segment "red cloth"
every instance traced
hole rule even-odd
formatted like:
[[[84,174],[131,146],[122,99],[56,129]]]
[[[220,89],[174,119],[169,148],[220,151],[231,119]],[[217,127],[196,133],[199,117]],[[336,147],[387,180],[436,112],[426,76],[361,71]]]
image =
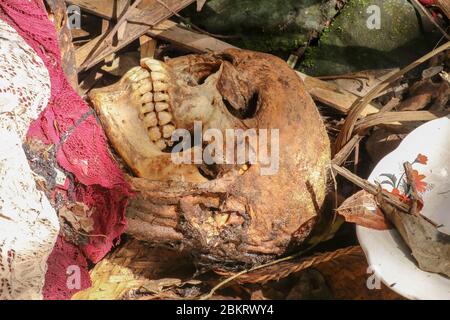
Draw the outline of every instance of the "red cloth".
[[[61,188],[55,191],[72,201],[81,201],[93,209],[94,229],[87,245],[80,248],[86,258],[96,263],[108,253],[125,229],[126,225],[124,211],[131,192],[121,171],[109,152],[105,135],[95,116],[93,110],[80,98],[67,81],[61,66],[60,51],[54,26],[48,19],[45,7],[42,0],[1,0],[0,5],[0,18],[12,26],[37,53],[41,57],[49,72],[51,81],[51,97],[48,105],[37,120],[33,122],[28,133],[28,137],[41,140],[46,144],[56,146],[56,158],[59,166],[69,173],[70,182],[66,180],[66,188]],[[72,292],[65,287],[66,267],[80,262],[86,268],[86,262],[82,256],[75,254],[76,249],[60,236],[58,243],[48,262],[49,270],[47,276],[44,296],[49,299],[58,299],[69,298]],[[86,287],[88,283],[85,278],[82,282]]]
[[[91,286],[91,283],[86,259],[80,249],[74,245],[64,240],[63,236],[59,236],[57,240],[54,248],[48,260],[48,270],[46,274],[46,278],[45,285],[43,289],[44,300],[68,300],[76,293]],[[68,276],[80,277],[73,284],[70,277]],[[70,266],[75,266],[74,270],[69,269]]]
[[[426,6],[435,4],[435,0],[419,0],[422,4]]]

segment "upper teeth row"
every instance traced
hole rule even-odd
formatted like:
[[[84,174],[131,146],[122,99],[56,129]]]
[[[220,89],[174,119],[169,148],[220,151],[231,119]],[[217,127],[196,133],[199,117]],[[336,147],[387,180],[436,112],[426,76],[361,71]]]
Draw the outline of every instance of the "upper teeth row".
[[[142,106],[139,111],[139,116],[148,131],[150,140],[153,141],[160,150],[166,149],[167,145],[172,145],[171,137],[176,128],[172,122],[173,118],[170,109],[170,98],[167,92],[169,87],[169,76],[165,67],[160,61],[147,58],[141,61],[142,68],[140,67],[133,68],[129,73],[129,77],[134,83],[132,89],[137,94]]]

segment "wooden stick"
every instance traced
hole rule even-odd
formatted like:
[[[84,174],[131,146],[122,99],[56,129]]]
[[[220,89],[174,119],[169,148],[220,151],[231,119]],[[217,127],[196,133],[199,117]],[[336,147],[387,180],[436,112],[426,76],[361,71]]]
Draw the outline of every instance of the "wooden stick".
[[[87,65],[95,58],[95,54],[104,50],[113,44],[113,39],[117,32],[118,32],[122,25],[133,12],[136,7],[140,4],[142,0],[136,0],[135,3],[126,10],[120,18],[117,23],[112,29],[106,36],[103,41],[101,45],[90,54],[90,59],[88,59],[82,64],[80,68],[84,68]]]
[[[450,112],[444,111],[437,112],[423,111],[400,111],[398,112],[384,112],[368,116],[366,118],[359,121],[355,124],[355,131],[359,133],[377,125],[398,122],[408,122],[425,121],[429,121],[444,117],[450,114]]]
[[[115,46],[106,46],[104,50],[99,51],[93,48],[100,46],[106,35],[102,35],[92,40],[80,48],[76,50],[76,57],[78,66],[84,65],[78,68],[78,73],[88,69],[101,62],[104,58],[126,46],[143,35],[154,26],[168,18],[172,15],[168,10],[156,1],[155,4],[149,6],[141,10],[137,8],[134,8],[132,15],[127,18],[128,24],[125,32],[127,36],[122,40],[118,42]],[[176,12],[184,8],[196,0],[165,0],[166,5]],[[91,59],[94,50],[98,53],[88,63],[84,63],[87,59]],[[134,21],[138,22],[143,24],[135,24]]]
[[[378,194],[378,187],[364,179],[361,178],[344,168],[334,164],[331,165],[333,171],[336,171],[337,173],[364,190],[375,196]],[[384,200],[398,209],[404,212],[409,213],[410,209],[408,205],[395,198],[393,195],[383,190],[382,193]]]
[[[340,150],[338,154],[336,154],[332,161],[333,164],[340,166],[346,161],[358,143],[362,140],[363,136],[359,135],[354,135],[352,139]]]
[[[194,32],[188,29],[178,26],[175,22],[169,21],[165,21],[147,32],[148,35],[170,42],[179,47],[196,53],[217,52],[230,48],[237,48],[225,42],[210,36],[200,33]]]
[[[154,57],[157,45],[157,40],[154,39],[146,35],[144,35],[139,38],[140,44],[140,55],[141,59],[148,57],[152,58]]]
[[[102,18],[108,20],[117,20],[118,17],[123,11],[128,4],[128,0],[66,0],[65,2],[70,5],[75,5],[79,7],[84,11]]]

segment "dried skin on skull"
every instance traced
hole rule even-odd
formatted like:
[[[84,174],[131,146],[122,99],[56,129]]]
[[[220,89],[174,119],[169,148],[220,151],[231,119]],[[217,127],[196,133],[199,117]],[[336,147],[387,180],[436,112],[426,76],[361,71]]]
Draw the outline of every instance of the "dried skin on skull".
[[[117,85],[94,91],[91,97],[112,143],[139,178],[133,178],[132,182],[139,194],[128,210],[129,232],[142,239],[154,242],[180,243],[211,263],[240,262],[254,264],[282,255],[291,246],[302,243],[310,233],[324,200],[326,187],[326,166],[330,160],[329,141],[318,111],[299,78],[282,60],[266,54],[237,50],[228,50],[220,54],[192,55],[172,59],[164,63],[151,59],[142,60],[142,68],[131,70]],[[212,128],[224,132],[228,129],[279,129],[279,171],[273,175],[260,175],[261,164],[222,168],[216,176],[207,180],[194,165],[175,166],[170,160],[170,154],[161,152],[175,128],[193,129],[195,121],[201,121],[204,130]]]

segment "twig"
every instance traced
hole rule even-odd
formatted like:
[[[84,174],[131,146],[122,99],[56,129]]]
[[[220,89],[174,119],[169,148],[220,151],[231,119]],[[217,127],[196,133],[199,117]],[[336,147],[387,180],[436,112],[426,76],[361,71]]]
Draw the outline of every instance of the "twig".
[[[295,262],[295,264],[287,268],[282,268],[279,273],[275,273],[263,274],[265,275],[256,281],[265,283],[268,281],[275,280],[286,277],[290,274],[301,271],[319,264],[333,260],[346,255],[361,253],[361,246],[353,246],[351,247],[343,248],[332,252],[318,253]],[[252,269],[242,271],[226,279],[217,285],[207,294],[201,297],[200,300],[207,300],[213,297],[214,293],[225,285],[245,274],[268,267],[296,259],[312,248],[309,249],[291,256],[276,260],[266,264],[252,268]],[[251,281],[245,280],[247,282]]]
[[[1,218],[12,221],[12,219],[11,218],[4,215],[0,214],[0,218]]]
[[[397,97],[393,97],[387,104],[380,109],[380,113],[383,113],[388,112],[392,110],[397,107],[400,102],[400,99]]]
[[[291,53],[287,61],[287,64],[293,69],[295,69],[295,67],[299,59],[303,56],[306,51],[310,46],[313,39],[314,38],[318,36],[316,34],[314,37],[314,32],[309,32],[308,36],[308,40],[306,44],[299,47],[295,52]]]
[[[211,289],[209,293],[201,297],[200,296],[200,300],[207,300],[211,298],[214,294],[214,293],[225,285],[229,283],[243,275],[248,273],[277,264],[282,262],[291,260],[299,257],[304,254],[307,250],[304,251],[284,258],[283,258],[249,269],[244,270],[229,277]]]
[[[338,208],[338,185],[337,183],[336,176],[333,171],[334,170],[330,170],[332,179],[333,181],[333,186],[335,194],[334,195],[335,204],[334,202],[334,208]],[[332,226],[335,222],[337,217],[336,211],[333,218]],[[347,154],[346,159],[348,156]],[[334,162],[334,159],[333,160]]]
[[[345,162],[352,152],[357,144],[362,140],[363,136],[359,135],[354,135],[350,141],[335,155],[332,161],[334,165],[335,164],[340,166],[341,165]]]
[[[418,193],[417,190],[416,185],[414,182],[413,173],[413,169],[411,163],[407,162],[403,164],[408,184],[410,188],[411,198],[412,201],[410,213],[414,215],[417,215],[418,211],[418,202],[420,198]]]

